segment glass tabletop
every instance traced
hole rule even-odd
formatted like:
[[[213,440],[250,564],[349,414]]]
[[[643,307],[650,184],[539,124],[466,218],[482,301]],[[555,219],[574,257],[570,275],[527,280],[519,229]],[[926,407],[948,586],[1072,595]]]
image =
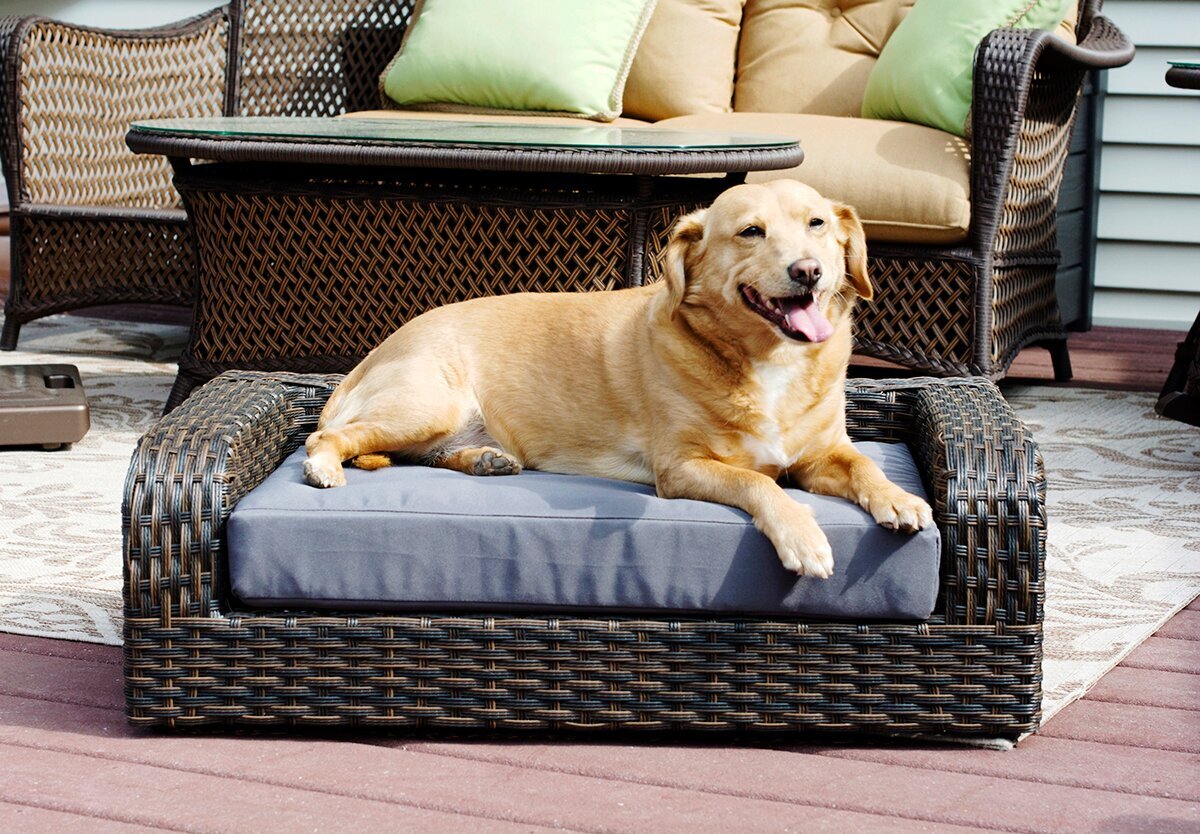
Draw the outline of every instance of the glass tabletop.
[[[210,117],[142,120],[132,123],[132,130],[142,133],[207,138],[303,140],[340,142],[409,143],[450,146],[555,148],[587,150],[677,150],[688,151],[787,148],[796,146],[797,139],[784,136],[682,131],[649,127],[622,127],[581,121],[579,126],[555,124],[541,125],[395,118]]]

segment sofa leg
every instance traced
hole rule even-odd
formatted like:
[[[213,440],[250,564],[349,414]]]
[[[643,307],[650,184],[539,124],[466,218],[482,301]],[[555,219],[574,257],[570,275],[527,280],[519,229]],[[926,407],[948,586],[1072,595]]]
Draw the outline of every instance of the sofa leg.
[[[1050,352],[1055,380],[1061,382],[1069,381],[1073,376],[1067,341],[1065,337],[1061,339],[1046,340],[1039,344]]]
[[[0,350],[7,351],[11,351],[15,350],[17,345],[21,324],[15,317],[7,316],[4,321],[2,333],[0,333]]]

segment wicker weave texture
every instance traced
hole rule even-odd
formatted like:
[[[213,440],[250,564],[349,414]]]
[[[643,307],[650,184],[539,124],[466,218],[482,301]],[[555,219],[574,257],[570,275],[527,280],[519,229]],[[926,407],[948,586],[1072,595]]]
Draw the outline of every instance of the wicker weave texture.
[[[1008,161],[1007,179],[995,237],[990,306],[993,325],[990,343],[983,346],[988,352],[988,366],[1006,369],[1018,351],[1028,343],[1045,339],[1065,340],[1066,336],[1060,320],[1055,293],[1055,278],[1058,260],[1056,208],[1084,73],[1083,68],[1062,68],[1052,76],[1037,71],[1028,80],[1029,88],[1018,130],[1012,138],[1013,147],[1003,149]],[[993,36],[987,53],[992,63],[1005,60],[1026,61],[1029,52],[1038,48],[1039,42],[1026,36],[1019,39],[1002,33]],[[999,93],[1002,102],[1007,94]]]
[[[877,247],[869,252],[869,274],[875,287],[875,298],[870,302],[860,302],[855,309],[857,351],[941,375],[959,375],[984,372],[972,361],[975,338],[975,303],[977,288],[976,268],[969,260],[961,258],[938,258],[919,252]]]
[[[224,620],[183,617],[167,628],[154,620],[131,618],[125,632],[127,714],[133,724],[182,728],[219,724],[246,726],[353,726],[425,729],[701,731],[934,733],[1013,737],[1038,727],[1042,650],[1040,630],[877,625],[816,624],[760,621],[651,620],[439,615],[400,617],[303,615],[234,617]]]
[[[188,195],[198,242],[205,255],[201,262],[199,315],[190,354],[197,361],[252,364],[273,358],[297,358],[319,353],[361,358],[406,321],[432,308],[474,297],[525,291],[577,291],[619,288],[623,281],[630,211],[618,209],[574,213],[518,207],[391,200],[326,199],[296,195],[261,195],[251,201],[236,195],[202,192]]]
[[[20,96],[19,107],[25,199],[40,204],[162,208],[178,206],[180,200],[171,185],[170,169],[165,159],[134,156],[125,145],[124,137],[131,120],[159,117],[209,116],[221,114],[225,93],[228,25],[223,15],[211,15],[198,31],[170,36],[126,36],[44,21],[30,28],[20,55]]]
[[[665,240],[677,214],[709,201],[722,182],[704,179],[654,180],[624,177],[508,175],[495,173],[273,165],[264,176],[246,165],[196,165],[175,179],[185,197],[198,250],[198,302],[189,345],[180,363],[181,374],[168,406],[175,407],[196,384],[231,368],[343,373],[407,321],[432,308],[474,297],[528,291],[586,291],[615,289],[659,276]]]
[[[1037,727],[1040,707],[1044,543],[1044,475],[1035,444],[993,388],[979,382],[860,382],[849,385],[847,418],[852,437],[909,441],[930,491],[943,538],[943,578],[937,613],[927,623],[823,623],[728,617],[572,617],[566,614],[460,616],[442,611],[391,617],[360,612],[244,611],[228,598],[224,562],[224,525],[230,509],[304,440],[338,378],[229,373],[202,388],[143,438],[131,464],[123,512],[126,536],[125,668],[128,716],[135,724],[172,726],[297,724],[500,729],[582,729],[933,732],[1011,737]]]
[[[671,207],[664,207],[651,211],[647,223],[646,244],[644,256],[645,262],[644,282],[659,281],[665,274],[666,244],[671,230],[680,216],[703,207],[702,203]]]
[[[242,115],[333,116],[356,110],[377,109],[380,105],[379,76],[398,50],[417,0],[244,0],[235,19],[239,32],[236,112]]]
[[[161,220],[126,218],[94,218],[81,223],[79,217],[24,214],[14,219],[21,231],[13,238],[23,270],[18,304],[8,311],[22,321],[77,307],[127,302],[188,305],[192,303],[194,278],[190,238],[182,212],[173,212]]]
[[[1099,2],[1085,0],[1081,4],[1079,48],[1066,46],[1046,32],[1027,30],[998,30],[987,35],[977,52],[974,80],[972,152],[972,246],[981,269],[976,300],[974,366],[993,378],[1003,375],[1021,347],[1037,342],[1053,342],[1065,346],[1066,335],[1059,316],[1054,284],[1058,259],[1055,212],[1084,74],[1089,67],[1116,66],[1129,61],[1133,51],[1128,41],[1107,19],[1097,16]]]

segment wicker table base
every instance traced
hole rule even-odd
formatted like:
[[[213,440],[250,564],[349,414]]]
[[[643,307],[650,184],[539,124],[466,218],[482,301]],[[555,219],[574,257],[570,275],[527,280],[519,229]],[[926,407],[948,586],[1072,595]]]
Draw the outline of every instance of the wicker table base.
[[[678,214],[708,202],[740,177],[696,178],[520,174],[419,169],[378,169],[337,166],[272,166],[263,171],[247,164],[225,163],[181,168],[174,179],[187,205],[198,257],[198,290],[193,328],[167,408],[176,407],[196,385],[230,369],[345,372],[407,320],[437,306],[478,296],[525,291],[575,291],[617,289],[657,277],[665,237]]]

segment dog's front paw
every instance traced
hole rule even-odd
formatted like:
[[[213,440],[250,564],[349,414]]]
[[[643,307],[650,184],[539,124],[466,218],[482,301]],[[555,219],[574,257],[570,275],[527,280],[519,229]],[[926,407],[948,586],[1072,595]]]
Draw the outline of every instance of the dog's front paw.
[[[313,486],[323,488],[337,487],[345,485],[346,479],[341,462],[330,463],[309,457],[304,464],[304,473],[306,482]]]
[[[926,501],[902,490],[897,487],[883,495],[873,497],[867,508],[879,525],[891,530],[910,533],[933,526],[932,509]]]
[[[826,536],[809,513],[805,514],[796,513],[785,527],[768,533],[785,568],[800,575],[826,579],[833,574],[833,554]]]
[[[822,534],[820,542],[806,542],[793,545],[777,545],[777,552],[784,567],[800,576],[809,576],[821,579],[828,579],[833,573],[833,559],[832,552],[827,540]]]

